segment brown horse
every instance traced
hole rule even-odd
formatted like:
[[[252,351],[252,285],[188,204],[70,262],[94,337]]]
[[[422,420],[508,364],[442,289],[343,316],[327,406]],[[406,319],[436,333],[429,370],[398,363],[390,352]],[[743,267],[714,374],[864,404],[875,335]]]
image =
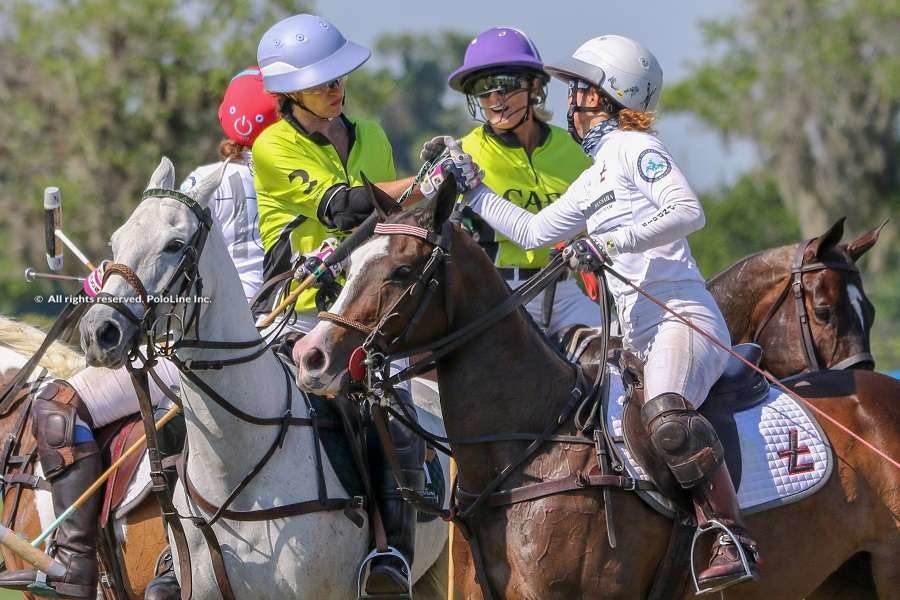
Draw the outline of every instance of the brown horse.
[[[865,293],[856,261],[876,243],[883,225],[864,234],[849,243],[841,244],[844,221],[843,217],[821,236],[800,243],[762,251],[742,259],[710,279],[706,284],[725,317],[733,343],[754,342],[764,349],[761,367],[781,379],[809,370],[855,368],[874,369],[875,362],[870,352],[869,333],[874,321],[875,310]],[[599,338],[585,347],[579,358],[584,365],[596,363],[602,350]],[[794,289],[802,292],[798,299],[794,295]]]
[[[0,515],[3,523],[29,539],[37,537],[53,517],[48,491],[36,491],[31,485],[15,482],[14,475],[34,475],[39,466],[36,454],[36,445],[32,432],[29,396],[24,389],[14,401],[4,407],[0,420],[0,437],[3,441],[3,459],[7,462],[2,489],[3,505]],[[109,549],[116,554],[118,565],[104,565],[105,568],[115,568],[126,599],[143,599],[146,586],[155,574],[156,561],[166,543],[159,507],[155,499],[150,495],[132,508],[112,525],[117,547]],[[3,318],[0,328],[0,390],[16,375],[18,368],[28,358],[15,352],[33,352],[43,338],[43,332]],[[56,349],[50,368],[56,367],[59,375],[71,375],[76,356],[66,358],[62,349]],[[29,567],[16,555],[0,545],[7,570],[16,570]],[[122,598],[122,594],[114,595],[111,588],[101,586],[105,598]],[[83,358],[78,354],[77,361],[83,367]]]
[[[784,378],[804,371],[828,368],[875,368],[869,347],[869,333],[874,321],[874,308],[866,296],[856,261],[876,243],[883,224],[848,243],[840,244],[845,223],[843,217],[819,237],[797,244],[763,251],[745,258],[710,279],[706,285],[719,305],[727,322],[733,343],[754,342],[764,347],[762,367],[778,378]]]
[[[456,191],[446,188],[432,204],[390,218],[392,235],[377,235],[353,254],[348,281],[330,316],[295,346],[294,357],[299,367],[298,383],[311,391],[328,394],[350,384],[350,357],[373,329],[389,342],[390,353],[413,350],[479,320],[511,293],[480,248],[457,227],[445,228]],[[670,523],[629,492],[611,490],[618,541],[614,551],[608,543],[603,496],[597,488],[563,493],[501,507],[483,507],[466,520],[483,553],[487,581],[495,597],[535,599],[585,597],[644,598],[668,542]],[[900,472],[826,421],[823,425],[837,458],[835,471],[819,492],[800,501],[747,517],[748,525],[764,552],[763,578],[728,590],[728,598],[795,599],[836,590],[843,582],[826,578],[857,555],[867,553],[880,597],[900,598]],[[446,428],[451,440],[528,432],[537,437],[564,409],[576,384],[576,371],[548,342],[522,310],[507,315],[438,360],[437,369]],[[869,371],[830,371],[807,374],[792,384],[842,425],[865,436],[892,457],[900,457],[900,382]],[[480,492],[501,473],[506,473],[503,489],[587,472],[595,462],[592,446],[564,443],[545,444],[518,465],[528,441],[454,443],[461,490]],[[435,237],[442,243],[452,239],[452,260],[441,262],[433,282],[422,273],[436,252]],[[555,433],[575,436],[576,426],[567,418]],[[481,593],[470,577],[464,597],[478,598]],[[432,231],[427,241],[409,232]]]

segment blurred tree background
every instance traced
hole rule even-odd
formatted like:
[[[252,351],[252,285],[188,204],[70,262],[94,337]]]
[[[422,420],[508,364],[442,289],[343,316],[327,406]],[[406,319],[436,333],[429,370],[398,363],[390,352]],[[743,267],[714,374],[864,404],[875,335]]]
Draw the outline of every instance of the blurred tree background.
[[[0,311],[6,314],[55,313],[61,307],[34,304],[33,295],[66,288],[49,284],[25,284],[20,273],[27,266],[44,267],[40,196],[45,185],[59,185],[63,194],[65,230],[94,258],[106,256],[108,237],[133,209],[147,178],[163,153],[172,158],[181,177],[197,165],[216,160],[216,146],[221,136],[215,112],[230,75],[254,61],[257,41],[264,30],[282,16],[315,8],[312,3],[289,0],[179,0],[135,0],[114,5],[100,0],[5,0],[0,6],[0,39],[4,52],[0,67],[0,127]],[[848,239],[893,217],[874,250],[862,260],[866,290],[878,308],[872,343],[880,368],[900,368],[900,277],[897,226],[900,196],[897,168],[900,90],[900,0],[746,0],[736,17],[703,25],[709,46],[708,60],[692,65],[690,77],[666,86],[661,113],[689,112],[728,139],[747,139],[755,144],[762,163],[735,182],[703,193],[708,227],[691,237],[692,246],[704,272],[710,276],[746,254],[820,234],[837,218],[848,215]],[[448,91],[445,77],[459,62],[473,31],[381,35],[373,45],[373,59],[349,80],[347,113],[379,120],[391,138],[400,175],[415,173],[421,141],[439,133],[461,134],[473,126],[460,95]],[[66,273],[81,274],[80,266],[68,255]]]
[[[662,110],[690,112],[726,137],[740,137],[755,142],[763,164],[731,186],[704,195],[708,225],[690,240],[705,273],[712,274],[741,255],[766,247],[820,235],[839,217],[848,216],[845,242],[891,218],[877,245],[861,261],[866,291],[876,306],[876,319],[872,334],[873,351],[880,369],[900,369],[900,248],[897,243],[900,212],[900,175],[898,169],[900,82],[900,0],[753,0],[745,2],[742,12],[731,19],[703,24],[712,58],[693,66],[691,76],[664,90]]]

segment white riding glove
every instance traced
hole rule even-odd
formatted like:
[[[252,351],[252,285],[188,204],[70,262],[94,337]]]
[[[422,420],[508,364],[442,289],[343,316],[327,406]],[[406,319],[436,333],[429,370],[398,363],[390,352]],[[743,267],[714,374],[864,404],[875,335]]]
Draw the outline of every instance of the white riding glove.
[[[464,193],[480,185],[484,176],[484,172],[472,159],[470,155],[461,152],[455,152],[451,146],[451,151],[450,155],[439,160],[425,176],[420,184],[420,190],[426,198],[433,199],[441,185],[450,173],[454,176],[459,193]]]

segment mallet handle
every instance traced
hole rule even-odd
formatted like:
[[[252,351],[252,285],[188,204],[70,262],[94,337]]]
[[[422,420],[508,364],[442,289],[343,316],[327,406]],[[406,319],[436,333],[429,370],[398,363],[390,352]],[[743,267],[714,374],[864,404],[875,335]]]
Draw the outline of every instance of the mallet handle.
[[[70,249],[76,256],[90,271],[94,271],[96,267],[64,233],[61,229],[56,229],[54,233],[56,237]]]
[[[259,329],[267,327],[273,322],[278,315],[294,303],[302,292],[315,282],[316,279],[314,275],[309,275],[293,290],[263,319],[258,323],[257,328]]]

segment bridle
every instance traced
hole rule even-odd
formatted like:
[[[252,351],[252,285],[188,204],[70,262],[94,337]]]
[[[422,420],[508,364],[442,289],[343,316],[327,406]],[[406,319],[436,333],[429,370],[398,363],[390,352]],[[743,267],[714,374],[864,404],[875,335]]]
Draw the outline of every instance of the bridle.
[[[791,275],[778,297],[760,321],[750,341],[756,343],[764,330],[787,298],[789,293],[792,293],[801,332],[802,345],[807,371],[817,371],[825,369],[840,370],[850,368],[861,363],[875,363],[871,352],[859,352],[831,366],[823,366],[819,359],[805,301],[805,290],[802,277],[806,273],[830,269],[858,274],[858,268],[851,263],[828,261],[820,261],[803,264],[806,250],[815,238],[798,244],[791,266]]]
[[[103,284],[113,275],[121,276],[137,295],[146,312],[140,317],[117,301],[117,297],[105,292],[98,294],[99,302],[110,305],[138,328],[126,364],[136,390],[147,437],[148,454],[150,458],[152,489],[160,503],[164,518],[178,548],[182,586],[182,598],[191,598],[191,575],[190,554],[181,520],[189,520],[201,531],[207,544],[215,579],[224,600],[234,600],[235,594],[231,586],[222,551],[211,525],[221,518],[238,521],[260,521],[284,518],[324,511],[342,510],[356,523],[355,512],[362,506],[362,498],[333,498],[328,496],[319,442],[321,429],[341,429],[341,425],[318,416],[307,395],[302,393],[309,414],[309,418],[293,416],[293,385],[288,368],[279,360],[285,375],[285,405],[280,415],[268,417],[249,414],[222,396],[193,371],[218,369],[253,361],[271,349],[290,319],[286,318],[269,333],[251,340],[230,342],[201,339],[199,330],[200,302],[203,284],[199,271],[199,261],[213,223],[210,211],[188,195],[174,190],[154,188],[144,191],[142,198],[172,198],[188,207],[199,221],[199,226],[185,246],[181,260],[166,284],[156,296],[147,292],[146,287],[132,268],[122,263],[112,263],[105,267]],[[176,510],[169,494],[157,443],[149,391],[149,375],[169,399],[180,405],[181,401],[152,369],[157,356],[164,356],[173,362],[182,374],[219,406],[241,421],[254,425],[277,428],[277,434],[262,456],[219,505],[209,501],[194,486],[188,477],[187,464],[188,448],[187,443],[177,467],[188,497],[211,517],[182,515]],[[295,426],[312,428],[316,466],[318,498],[269,508],[240,511],[228,508],[283,445],[289,429]],[[217,349],[250,349],[258,347],[246,355],[222,360],[182,360],[176,353],[181,348]],[[189,316],[187,302],[181,314],[156,315],[156,310],[168,294],[183,297],[194,292],[195,307]],[[166,332],[171,331],[172,318],[182,323],[182,337],[176,341],[159,343],[155,327],[162,318],[166,320]],[[139,344],[141,336],[146,336],[146,356],[140,355]],[[189,340],[184,337],[192,328],[195,337]],[[132,363],[137,359],[144,360],[140,367]]]

